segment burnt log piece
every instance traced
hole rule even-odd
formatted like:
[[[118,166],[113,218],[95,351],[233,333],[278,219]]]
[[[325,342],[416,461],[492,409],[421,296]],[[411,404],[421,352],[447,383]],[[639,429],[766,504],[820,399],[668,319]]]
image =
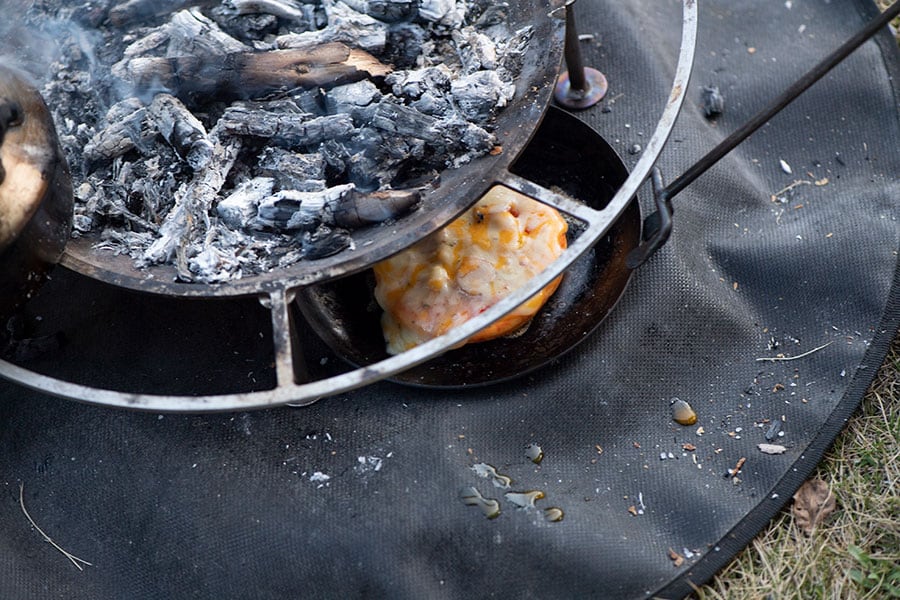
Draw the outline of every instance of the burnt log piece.
[[[320,192],[299,192],[292,190],[283,190],[259,202],[256,216],[251,220],[250,227],[256,229],[268,229],[284,232],[302,231],[313,232],[322,225],[354,229],[383,222],[397,217],[407,212],[421,200],[419,189],[396,190],[381,190],[369,193],[360,193],[352,183],[326,189]]]
[[[216,22],[210,19],[196,8],[192,8],[174,13],[166,26],[169,36],[169,41],[166,51],[166,56],[197,56],[212,59],[223,54],[251,51],[251,48],[223,31]]]
[[[331,219],[336,225],[352,229],[379,223],[398,217],[407,212],[421,200],[421,193],[417,190],[379,190],[374,192],[364,194],[356,193],[340,198],[336,204],[330,207]]]
[[[295,0],[225,0],[218,11],[221,15],[233,15],[242,16],[263,14],[273,16],[290,23],[293,28],[308,30],[316,27],[315,12],[315,5],[299,2]]]
[[[387,39],[388,24],[366,14],[357,11],[341,1],[324,1],[324,7],[328,24],[327,28],[299,33],[291,33],[279,36],[274,40],[277,48],[308,48],[335,42],[345,43],[372,53],[379,54],[384,50]]]
[[[334,115],[311,118],[303,113],[254,110],[240,106],[232,106],[227,109],[219,120],[217,127],[230,134],[247,137],[263,138],[278,146],[297,147],[315,145],[327,140],[333,140],[345,138],[353,132],[355,128],[352,119],[349,115]]]
[[[292,189],[300,191],[320,191],[326,188],[325,160],[321,153],[303,154],[287,151],[277,147],[268,147],[262,151],[258,159],[257,166],[261,174],[275,180],[279,189]]]
[[[83,158],[90,170],[100,164],[108,163],[140,146],[145,147],[153,135],[146,132],[145,121],[147,114],[146,108],[139,99],[133,97],[121,101],[110,107],[105,118],[107,125],[96,133],[84,147],[83,152]]]
[[[514,94],[515,88],[513,84],[504,83],[495,71],[479,71],[460,78],[451,83],[451,93],[453,101],[463,116],[470,121],[477,123],[485,123],[490,120],[496,110],[505,107]]]
[[[444,140],[447,145],[444,150],[447,161],[446,166],[452,166],[457,167],[469,161],[474,157],[483,155],[493,150],[497,143],[497,139],[493,134],[474,124],[457,117],[450,118],[441,120],[441,129],[445,136]]]
[[[324,108],[330,114],[349,114],[359,125],[370,117],[363,109],[376,103],[384,97],[375,84],[367,80],[353,83],[336,87],[324,93]]]
[[[344,0],[344,4],[356,11],[373,17],[381,21],[389,23],[410,20],[417,16],[419,0]]]
[[[168,94],[163,93],[155,96],[148,109],[148,113],[162,136],[188,164],[195,171],[200,169],[208,163],[213,153],[213,145],[209,140],[204,126],[178,99]]]
[[[175,193],[175,204],[165,217],[159,231],[159,236],[145,251],[141,261],[144,265],[168,262],[175,255],[180,275],[184,278],[189,278],[186,268],[187,260],[192,252],[196,253],[198,244],[202,244],[209,227],[209,212],[233,165],[242,146],[241,139],[230,136],[220,136],[218,130],[214,129],[209,138],[214,147],[213,158],[188,182],[180,186]]]
[[[127,0],[127,1],[111,7],[108,14],[109,22],[118,27],[124,27],[135,24],[144,23],[153,19],[170,15],[174,12],[190,7],[204,7],[217,5],[220,0]]]
[[[452,32],[452,38],[465,73],[470,74],[482,70],[495,70],[498,65],[498,54],[496,45],[490,37],[470,27]]]
[[[385,49],[381,55],[385,61],[393,65],[398,69],[410,69],[416,66],[419,58],[423,53],[423,47],[428,36],[427,31],[418,24],[406,22],[397,24],[391,27],[387,33]]]
[[[372,127],[368,126],[359,129],[351,139],[341,148],[337,148],[333,145],[321,148],[320,152],[326,155],[326,160],[338,158],[345,177],[364,189],[375,189],[393,183],[402,171],[411,163],[418,163],[426,158],[426,142],[418,138],[399,135]],[[336,155],[328,156],[336,151]]]
[[[294,231],[313,231],[326,219],[326,207],[341,202],[343,198],[352,195],[355,188],[354,184],[343,184],[317,192],[301,192],[294,190],[283,190],[262,200],[259,204],[256,216],[249,225],[253,229],[272,229],[285,232]]]
[[[442,139],[442,134],[438,125],[439,121],[433,117],[421,113],[413,108],[386,100],[375,105],[369,113],[369,125],[382,131],[400,136],[416,138],[429,142],[436,142]]]
[[[303,258],[314,260],[332,255],[351,247],[353,243],[351,236],[347,231],[330,227],[322,223],[313,231],[303,231],[297,237],[301,244]]]
[[[445,27],[450,30],[457,29],[464,23],[466,15],[466,8],[464,3],[459,3],[455,0],[419,0],[418,13],[419,18],[436,25]]]
[[[367,52],[338,43],[329,43],[315,48],[232,53],[213,58],[197,56],[151,57],[136,57],[118,64],[116,74],[142,92],[163,88],[187,103],[200,103],[211,100],[227,100],[259,98],[280,91],[302,88],[331,87],[372,77],[382,77],[392,70]]]
[[[246,226],[257,214],[257,208],[261,201],[272,194],[274,188],[275,180],[269,177],[257,177],[246,181],[235,188],[232,193],[216,205],[216,212],[225,224],[234,229],[240,229]]]
[[[418,9],[418,0],[368,0],[366,13],[381,21],[392,23],[408,20],[413,18],[417,15]]]
[[[123,58],[112,66],[111,70],[114,75],[121,78],[120,74],[127,65],[128,61],[136,57],[153,56],[176,56],[180,55],[219,56],[224,54],[250,51],[251,48],[221,30],[217,24],[196,9],[178,11],[171,16],[169,21],[150,30],[143,36],[129,43],[123,52]]]
[[[489,28],[498,25],[504,24],[508,22],[508,17],[509,5],[506,3],[485,2],[482,11],[475,20],[474,24],[476,28],[483,29]]]
[[[395,72],[389,75],[385,79],[386,84],[390,85],[392,92],[396,97],[404,99],[414,109],[424,114],[438,117],[447,114],[452,108],[449,98],[452,75],[451,71],[444,65],[438,65],[415,70]]]

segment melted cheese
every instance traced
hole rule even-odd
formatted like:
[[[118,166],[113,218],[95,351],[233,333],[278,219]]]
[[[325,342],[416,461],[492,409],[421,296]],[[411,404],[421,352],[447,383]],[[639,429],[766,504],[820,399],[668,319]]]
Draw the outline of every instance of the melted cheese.
[[[469,210],[447,226],[402,252],[373,266],[376,279],[375,298],[383,309],[382,326],[389,353],[396,354],[443,334],[482,312],[527,282],[557,258],[566,247],[567,223],[555,209],[502,186],[495,186]],[[530,299],[468,340],[472,342],[482,341],[513,333],[528,322],[559,286],[561,275]]]

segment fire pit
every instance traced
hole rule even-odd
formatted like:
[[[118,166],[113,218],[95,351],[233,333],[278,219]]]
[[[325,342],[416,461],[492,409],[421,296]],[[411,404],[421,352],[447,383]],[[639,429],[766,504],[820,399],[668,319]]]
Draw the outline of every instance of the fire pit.
[[[505,84],[477,88],[474,96],[467,95],[468,85],[450,83],[451,101],[470,118],[448,138],[429,113],[440,100],[427,96],[443,71],[431,64],[412,75],[389,69],[374,55],[379,43],[349,55],[339,39],[321,39],[314,30],[315,52],[285,49],[237,49],[218,31],[236,27],[228,18],[237,18],[246,38],[264,24],[241,14],[240,3],[228,3],[217,13],[223,24],[180,5],[147,12],[150,3],[132,2],[102,14],[75,10],[70,16],[101,30],[130,27],[119,43],[103,47],[104,57],[85,53],[84,60],[97,60],[127,84],[127,93],[117,98],[115,87],[107,85],[109,112],[84,100],[84,82],[56,80],[57,90],[93,109],[98,125],[93,130],[63,117],[61,139],[78,160],[76,238],[70,242],[62,263],[71,270],[117,286],[180,298],[256,296],[271,311],[277,385],[272,390],[198,398],[113,391],[70,383],[3,363],[6,377],[71,398],[141,408],[175,410],[234,409],[287,403],[303,404],[398,373],[440,354],[524,301],[592,248],[624,213],[664,144],[680,108],[689,75],[696,32],[696,6],[686,1],[681,55],[672,94],[634,172],[603,205],[591,207],[543,184],[512,168],[549,105],[560,61],[565,10],[522,1],[496,13],[486,4],[473,3],[474,32],[464,40],[451,13],[421,14],[413,22],[429,21],[460,54],[459,65],[484,64],[491,53],[479,48],[481,31],[497,27],[516,34],[496,43],[498,71],[516,72],[514,89],[504,102],[492,91],[490,103],[468,101],[487,89],[503,89]],[[307,382],[299,365],[302,346],[296,335],[290,307],[298,291],[313,284],[348,276],[407,246],[449,221],[493,185],[504,185],[553,206],[581,223],[582,232],[560,259],[531,283],[451,333],[397,356],[336,376]],[[215,244],[238,234],[248,248],[247,235],[294,240],[293,250],[271,253],[255,267],[248,267]],[[297,90],[298,80],[281,66],[326,64],[312,89]],[[221,57],[213,67],[184,54],[185,49]],[[395,165],[388,156],[397,148],[383,143],[402,134],[409,137],[399,145],[401,158]],[[339,162],[355,181],[326,181]],[[85,210],[91,205],[118,228],[95,229],[96,213]],[[348,135],[363,150],[356,154],[333,145]],[[387,203],[389,212],[366,223],[369,206]],[[268,23],[303,19],[278,13],[262,19]],[[388,58],[410,61],[406,54],[389,45]],[[220,265],[238,265],[240,276],[224,275]],[[164,216],[158,209],[168,195],[175,199]],[[201,26],[203,45],[186,33]],[[367,8],[381,15],[388,3],[372,3]],[[499,76],[483,69],[474,73],[492,81]],[[250,232],[221,229],[215,219]],[[343,10],[344,3],[324,3],[324,9]],[[138,160],[148,144],[157,155]],[[466,141],[462,147],[448,144],[455,136]],[[405,103],[426,105],[414,114]],[[407,164],[408,154],[428,160]],[[462,123],[453,113],[446,124]],[[343,230],[353,219],[360,228]]]
[[[75,239],[68,252],[75,264],[124,284],[170,294],[171,283],[232,284],[178,291],[203,296],[244,294],[274,280],[300,282],[352,272],[403,247],[451,219],[488,188],[484,174],[506,167],[525,145],[547,104],[561,55],[562,17],[540,3],[519,2],[509,7],[475,2],[329,2],[319,4],[222,2],[199,7],[186,2],[151,11],[148,3],[134,2],[110,8],[105,18],[62,6],[52,15],[34,14],[34,25],[69,16],[83,23],[65,43],[96,40],[85,49],[61,55],[59,74],[45,86],[75,171],[76,193]],[[390,221],[390,235],[375,224]]]

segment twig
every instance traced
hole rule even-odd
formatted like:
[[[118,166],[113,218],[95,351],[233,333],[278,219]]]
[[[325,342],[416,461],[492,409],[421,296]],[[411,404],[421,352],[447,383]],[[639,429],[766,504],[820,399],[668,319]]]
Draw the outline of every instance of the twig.
[[[810,185],[814,182],[807,180],[795,180],[790,184],[782,189],[770,195],[771,200],[774,201],[780,196],[785,193],[800,185]]]
[[[65,556],[79,570],[83,571],[82,565],[93,566],[92,563],[77,557],[65,550],[50,538],[36,523],[30,515],[27,510],[24,503],[24,484],[20,483],[20,495],[19,500],[22,511],[32,526],[42,535],[44,539]]]
[[[789,361],[799,359],[807,356],[825,348],[834,342],[829,342],[806,352],[795,356],[789,357],[780,356],[774,357],[763,357],[754,359],[758,362],[763,362],[768,361],[772,362],[785,361]]]

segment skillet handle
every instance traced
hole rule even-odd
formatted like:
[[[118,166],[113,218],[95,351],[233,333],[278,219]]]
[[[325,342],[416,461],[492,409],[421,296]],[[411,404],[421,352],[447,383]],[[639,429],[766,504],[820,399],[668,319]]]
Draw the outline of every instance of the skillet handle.
[[[661,173],[658,167],[653,167],[651,174],[651,179],[654,197],[657,210],[646,217],[644,221],[643,232],[643,242],[629,252],[625,264],[631,269],[636,269],[646,262],[668,239],[671,233],[673,224],[673,208],[670,194],[664,186]]]

